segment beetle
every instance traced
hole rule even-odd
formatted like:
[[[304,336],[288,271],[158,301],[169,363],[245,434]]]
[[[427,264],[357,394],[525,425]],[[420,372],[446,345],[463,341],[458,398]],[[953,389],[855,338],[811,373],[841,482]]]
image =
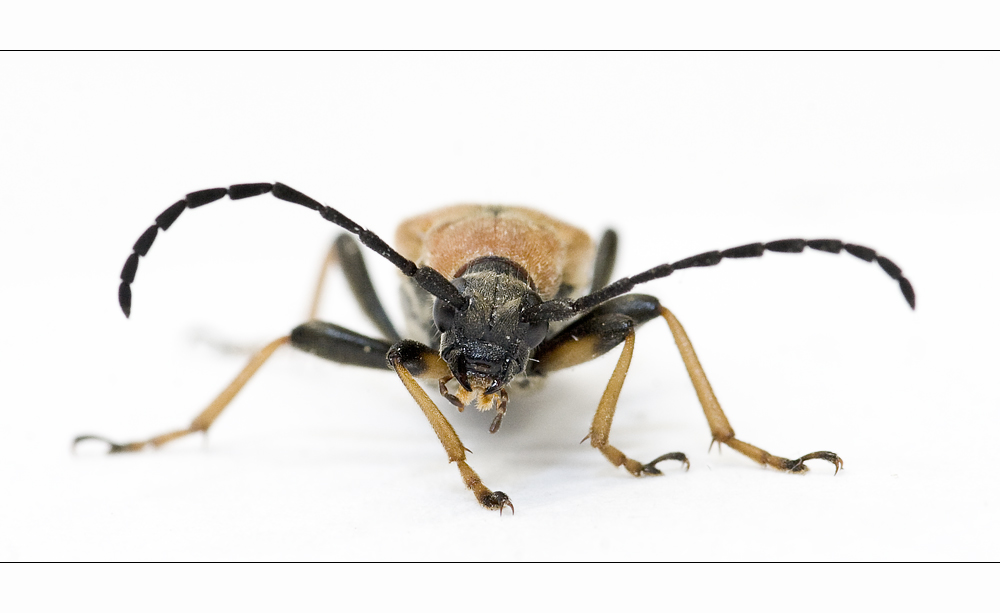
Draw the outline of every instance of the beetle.
[[[786,239],[710,251],[659,266],[609,283],[617,250],[617,234],[608,229],[596,246],[586,232],[534,210],[508,206],[456,205],[403,221],[396,234],[396,248],[339,212],[282,183],[251,183],[191,192],[161,213],[136,242],[120,274],[119,304],[126,317],[130,316],[133,284],[140,258],[146,256],[158,234],[169,229],[181,213],[228,197],[235,201],[269,193],[279,200],[304,206],[348,232],[335,239],[320,277],[309,320],[257,352],[238,377],[187,426],[143,441],[120,444],[98,435],[80,435],[73,443],[94,439],[109,445],[109,453],[132,452],[160,445],[197,432],[206,432],[226,406],[276,349],[286,344],[334,362],[394,371],[425,415],[466,485],[484,508],[501,511],[514,505],[504,492],[490,490],[466,461],[465,449],[448,420],[417,380],[436,382],[439,394],[460,411],[469,406],[496,412],[489,432],[499,431],[509,400],[508,389],[530,389],[546,375],[593,359],[621,345],[621,352],[599,404],[586,439],[616,467],[622,466],[635,477],[662,474],[656,465],[669,459],[690,467],[685,454],[673,451],[645,463],[630,458],[608,442],[617,401],[632,359],[636,328],[661,316],[671,331],[708,422],[713,444],[726,445],[762,465],[793,473],[806,472],[806,461],[817,459],[833,463],[836,475],[844,461],[834,452],[818,451],[789,460],[737,439],[709,383],[686,332],[676,317],[653,296],[631,293],[635,286],[687,269],[717,265],[725,259],[761,257],[765,252],[802,253],[806,248],[832,253],[846,252],[866,262],[874,262],[897,283],[910,308],[915,310],[915,292],[897,264],[868,247],[833,239]],[[354,295],[383,337],[375,339],[314,317],[324,274],[335,261],[342,267]],[[358,242],[396,266],[403,275],[403,299],[409,338],[403,338],[391,323],[371,283]]]

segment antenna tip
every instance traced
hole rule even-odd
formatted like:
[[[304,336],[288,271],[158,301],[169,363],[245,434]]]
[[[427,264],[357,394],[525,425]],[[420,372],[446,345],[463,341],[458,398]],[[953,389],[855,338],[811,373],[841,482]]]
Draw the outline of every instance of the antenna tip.
[[[123,281],[119,287],[118,297],[120,306],[127,319],[130,315],[131,303],[131,291],[129,285]]]
[[[900,277],[899,282],[900,288],[911,309],[915,310],[915,293],[913,288],[909,281],[904,277]]]

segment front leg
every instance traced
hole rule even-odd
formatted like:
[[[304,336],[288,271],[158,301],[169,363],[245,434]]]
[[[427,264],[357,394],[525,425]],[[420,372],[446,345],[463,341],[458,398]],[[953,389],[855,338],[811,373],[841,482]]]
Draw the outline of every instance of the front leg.
[[[665,460],[677,460],[690,467],[685,454],[678,452],[667,453],[645,464],[631,458],[609,443],[610,431],[618,399],[630,365],[634,346],[635,328],[658,315],[656,298],[638,295],[630,295],[615,299],[596,308],[540,346],[535,355],[534,371],[538,374],[545,374],[592,360],[621,344],[622,352],[598,405],[587,440],[615,466],[623,466],[634,476],[662,474],[655,464]]]
[[[414,377],[430,379],[439,381],[451,375],[447,365],[435,351],[425,345],[412,340],[403,340],[392,346],[388,353],[387,360],[413,398],[421,408],[448,454],[448,460],[457,464],[466,487],[472,490],[478,501],[485,508],[502,512],[505,507],[509,507],[513,514],[514,508],[508,496],[500,491],[492,491],[484,485],[475,471],[466,463],[465,448],[451,425],[425,391],[420,386]]]
[[[621,354],[604,393],[601,398],[588,436],[592,446],[596,448],[615,466],[623,466],[634,476],[663,474],[655,465],[661,461],[671,459],[683,462],[687,470],[691,465],[685,455],[679,452],[673,452],[662,455],[649,463],[643,464],[626,456],[623,452],[608,443],[611,425],[618,400],[633,355],[635,332],[630,326],[626,333]]]

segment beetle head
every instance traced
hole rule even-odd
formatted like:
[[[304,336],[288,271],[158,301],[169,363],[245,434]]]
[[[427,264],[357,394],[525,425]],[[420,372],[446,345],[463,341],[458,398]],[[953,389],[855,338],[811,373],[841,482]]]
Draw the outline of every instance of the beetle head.
[[[548,330],[548,322],[529,323],[523,320],[522,312],[542,302],[526,272],[518,265],[504,258],[492,256],[475,260],[460,271],[453,283],[467,300],[466,308],[458,310],[442,299],[435,300],[433,313],[436,326],[441,333],[441,356],[461,386],[468,392],[476,390],[483,399],[501,390],[518,374],[524,371],[530,352],[544,340]]]

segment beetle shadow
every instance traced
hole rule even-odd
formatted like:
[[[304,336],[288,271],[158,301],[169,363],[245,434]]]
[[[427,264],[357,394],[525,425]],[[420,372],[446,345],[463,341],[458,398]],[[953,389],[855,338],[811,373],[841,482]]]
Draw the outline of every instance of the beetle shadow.
[[[495,433],[490,433],[489,428],[495,415],[494,411],[478,411],[470,408],[459,414],[451,407],[438,403],[467,448],[474,450],[502,450],[505,455],[512,452],[529,456],[547,456],[551,454],[571,452],[578,449],[589,449],[588,445],[579,443],[587,435],[603,387],[583,386],[572,376],[546,380],[539,389],[526,392],[512,392],[501,428]]]

